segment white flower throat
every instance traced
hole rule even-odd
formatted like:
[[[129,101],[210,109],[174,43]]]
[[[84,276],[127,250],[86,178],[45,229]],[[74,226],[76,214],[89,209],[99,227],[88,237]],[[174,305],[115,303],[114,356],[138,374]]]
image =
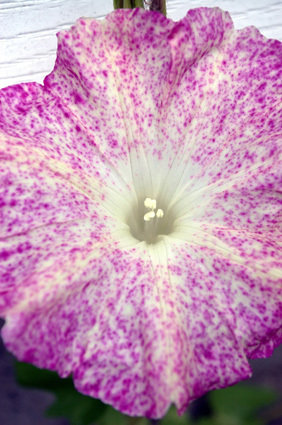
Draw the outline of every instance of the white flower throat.
[[[132,236],[141,241],[151,244],[157,243],[160,239],[162,235],[166,235],[171,233],[173,220],[171,214],[168,214],[164,207],[157,199],[153,199],[149,197],[147,197],[141,201],[141,198],[138,204],[134,210],[133,214],[130,215],[128,219],[128,223]]]

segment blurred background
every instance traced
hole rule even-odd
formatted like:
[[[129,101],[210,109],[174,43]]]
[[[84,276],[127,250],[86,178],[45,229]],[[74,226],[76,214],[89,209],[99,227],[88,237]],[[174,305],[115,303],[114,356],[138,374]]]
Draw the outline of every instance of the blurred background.
[[[101,19],[113,9],[112,0],[37,0],[0,0],[0,88],[13,84],[31,81],[42,82],[45,75],[51,71],[54,65],[56,50],[56,32],[71,26],[79,16],[89,16]],[[36,369],[20,364],[15,369],[15,360],[5,349],[0,340],[0,425],[120,425],[131,424],[142,425],[150,423],[144,419],[127,418],[100,404],[91,404],[87,397],[83,400],[76,395],[71,383],[63,384],[62,393],[68,394],[68,403],[62,401],[52,386],[56,385],[61,388],[58,378],[51,374],[42,376]],[[169,425],[199,424],[204,425],[282,425],[282,346],[276,349],[272,357],[268,359],[250,361],[254,372],[252,378],[244,383],[226,390],[216,391],[194,403],[184,417],[178,418],[173,409],[160,424]],[[236,28],[252,25],[256,26],[266,37],[282,40],[282,1],[278,0],[189,0],[167,0],[167,16],[175,20],[182,18],[188,9],[201,6],[219,7],[230,12]],[[96,408],[101,417],[91,423],[91,415]],[[88,416],[79,412],[79,406],[85,405],[90,412]],[[59,418],[45,417],[45,410],[53,404],[48,414]],[[65,412],[71,417],[63,418]],[[44,385],[48,387],[48,391],[43,389]]]

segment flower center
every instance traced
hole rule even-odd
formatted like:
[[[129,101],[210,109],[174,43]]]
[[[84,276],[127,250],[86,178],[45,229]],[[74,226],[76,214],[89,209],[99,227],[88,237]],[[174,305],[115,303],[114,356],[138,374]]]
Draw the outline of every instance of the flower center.
[[[139,201],[137,206],[134,207],[128,219],[128,223],[132,236],[141,241],[144,241],[149,244],[153,244],[158,242],[162,235],[166,235],[172,232],[173,224],[173,218],[172,214],[168,212],[162,202],[147,196],[145,199]]]
[[[144,200],[144,204],[145,208],[151,210],[144,214],[144,221],[147,222],[153,221],[154,219],[163,218],[164,214],[163,210],[162,209],[158,209],[155,213],[156,207],[156,201],[155,199],[147,198]]]

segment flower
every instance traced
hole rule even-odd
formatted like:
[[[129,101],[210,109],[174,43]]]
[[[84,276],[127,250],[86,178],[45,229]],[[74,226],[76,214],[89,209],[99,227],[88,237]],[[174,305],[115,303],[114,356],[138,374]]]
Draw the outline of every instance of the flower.
[[[267,357],[281,341],[282,293],[279,247],[280,183],[279,150],[281,146],[281,42],[266,39],[253,26],[235,32],[229,14],[218,9],[201,8],[192,10],[180,22],[174,22],[157,13],[139,9],[114,11],[103,21],[81,18],[71,30],[59,33],[57,60],[53,72],[45,78],[44,85],[29,83],[9,87],[1,91],[0,127],[1,131],[1,193],[1,315],[7,320],[2,333],[7,348],[21,360],[57,371],[64,377],[72,373],[76,388],[83,393],[99,398],[128,414],[160,418],[174,402],[181,414],[189,402],[209,390],[227,386],[250,376],[251,370],[247,358]]]

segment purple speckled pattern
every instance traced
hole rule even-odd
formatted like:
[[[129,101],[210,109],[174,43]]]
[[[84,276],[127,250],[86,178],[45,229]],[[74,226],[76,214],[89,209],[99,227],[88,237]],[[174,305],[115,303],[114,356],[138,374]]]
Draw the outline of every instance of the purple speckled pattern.
[[[58,55],[53,72],[45,78],[44,85],[29,83],[9,87],[0,91],[0,314],[6,321],[2,334],[6,347],[21,360],[56,371],[64,377],[72,373],[77,390],[98,398],[127,414],[160,418],[173,402],[181,414],[190,402],[209,390],[228,386],[252,375],[247,358],[269,357],[282,339],[281,209],[282,57],[282,43],[264,38],[253,26],[235,31],[229,14],[218,9],[199,8],[189,11],[183,20],[174,22],[157,13],[140,9],[115,11],[102,21],[82,17],[70,30],[58,34]],[[138,209],[146,197],[156,199],[164,212],[163,227],[154,243],[148,243],[132,231],[132,219],[142,217]]]

